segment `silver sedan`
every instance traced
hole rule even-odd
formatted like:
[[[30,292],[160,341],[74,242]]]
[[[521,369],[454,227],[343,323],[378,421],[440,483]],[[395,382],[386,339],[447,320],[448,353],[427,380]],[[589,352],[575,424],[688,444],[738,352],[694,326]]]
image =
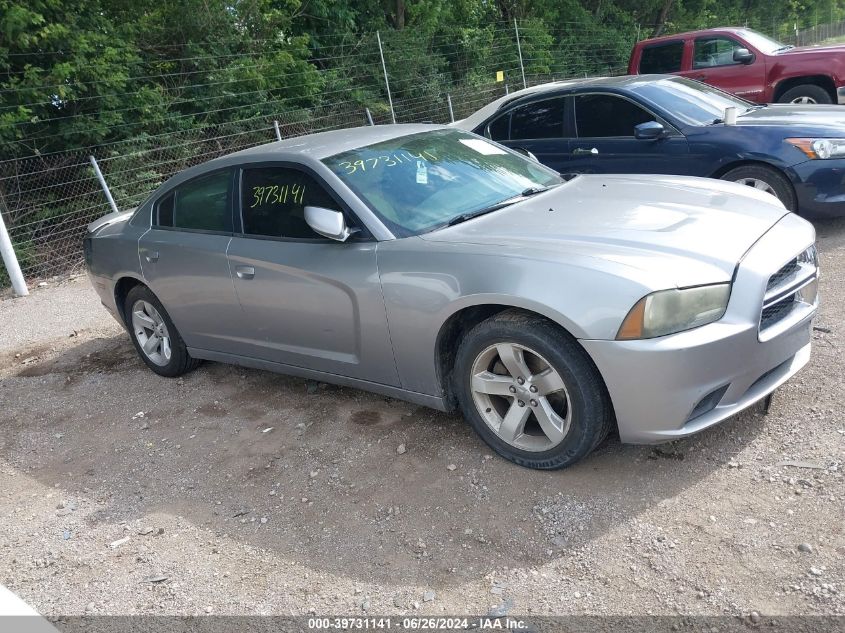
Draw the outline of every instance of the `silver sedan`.
[[[482,438],[502,456],[524,466],[548,469],[564,467],[586,456],[615,428],[625,442],[653,443],[687,436],[721,421],[770,394],[809,361],[811,320],[817,307],[817,263],[812,226],[788,211],[773,197],[736,184],[695,178],[615,175],[564,177],[517,153],[467,132],[442,126],[398,125],[327,132],[265,145],[208,162],[173,177],[132,212],[106,216],[90,225],[84,248],[91,279],[106,308],[126,327],[142,360],[158,375],[173,377],[191,370],[202,360],[226,362],[352,386],[439,409],[460,411]]]

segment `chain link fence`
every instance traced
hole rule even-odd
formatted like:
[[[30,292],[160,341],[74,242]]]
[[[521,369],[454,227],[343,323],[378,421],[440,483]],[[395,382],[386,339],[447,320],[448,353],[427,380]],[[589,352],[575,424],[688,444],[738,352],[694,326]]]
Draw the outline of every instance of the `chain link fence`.
[[[313,62],[323,76],[334,75],[334,91],[321,93],[320,105],[291,107],[289,98],[231,107],[238,120],[151,134],[142,121],[127,124],[138,128],[130,139],[67,151],[0,160],[0,209],[24,275],[29,281],[67,275],[80,270],[82,262],[81,242],[87,224],[110,210],[88,158],[94,155],[120,210],[133,208],[171,176],[186,168],[235,151],[276,140],[275,122],[282,138],[347,127],[373,124],[426,122],[443,123],[462,118],[510,90],[555,79],[625,73],[631,45],[649,31],[638,27],[622,40],[603,31],[590,30],[574,24],[553,33],[525,24],[500,25],[490,33],[492,57],[475,59],[459,41],[445,46],[434,38],[398,43],[389,37],[383,40],[383,57],[375,35],[350,43],[332,44],[315,51]],[[832,37],[845,23],[811,33],[794,31],[794,41]],[[425,77],[410,71],[422,57],[432,60]],[[9,284],[5,269],[0,267],[0,287]]]

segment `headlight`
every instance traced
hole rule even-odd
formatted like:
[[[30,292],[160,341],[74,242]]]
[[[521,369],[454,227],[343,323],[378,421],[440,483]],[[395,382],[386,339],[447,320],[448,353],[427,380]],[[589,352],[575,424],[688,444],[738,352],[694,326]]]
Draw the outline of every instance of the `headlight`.
[[[643,339],[657,337],[687,330],[716,321],[724,315],[730,294],[730,283],[682,289],[673,289],[655,292],[642,298],[629,312],[618,331],[617,340]]]
[[[785,140],[801,151],[810,159],[823,159],[840,158],[845,157],[845,139],[827,138],[790,138]]]

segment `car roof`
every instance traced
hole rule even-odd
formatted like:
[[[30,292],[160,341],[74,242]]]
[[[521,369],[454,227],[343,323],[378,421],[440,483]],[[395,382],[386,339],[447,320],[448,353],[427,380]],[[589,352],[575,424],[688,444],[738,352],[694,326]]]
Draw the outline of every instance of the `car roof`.
[[[285,139],[260,145],[222,156],[202,163],[184,170],[167,181],[166,186],[168,190],[192,178],[214,170],[252,162],[308,162],[325,158],[361,147],[417,133],[441,129],[450,129],[446,126],[435,124],[391,124],[331,130]]]
[[[319,160],[361,147],[417,133],[445,128],[445,126],[432,124],[390,124],[388,125],[366,126],[326,131],[290,138],[245,149],[227,156],[250,160],[262,159],[277,154],[301,155],[305,154]]]
[[[500,98],[483,107],[465,119],[451,124],[466,130],[474,129],[505,106],[522,100],[528,97],[540,97],[544,94],[576,90],[582,88],[602,88],[617,89],[635,86],[647,82],[666,79],[674,79],[675,75],[655,74],[645,74],[641,75],[627,75],[604,77],[595,77],[563,80],[550,82],[533,86],[511,93]]]
[[[417,133],[441,129],[450,129],[446,126],[434,124],[390,124],[333,130],[289,138],[260,145],[222,156],[199,164],[179,172],[164,183],[157,191],[165,192],[193,178],[215,170],[253,162],[288,162],[305,163],[322,160],[327,157],[361,147]]]

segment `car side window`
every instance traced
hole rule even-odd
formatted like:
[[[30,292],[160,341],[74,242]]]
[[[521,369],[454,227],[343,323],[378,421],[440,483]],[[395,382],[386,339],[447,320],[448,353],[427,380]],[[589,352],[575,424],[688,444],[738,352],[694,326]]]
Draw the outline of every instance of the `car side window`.
[[[634,126],[645,122],[657,120],[652,114],[636,104],[628,100],[617,96],[605,94],[577,95],[574,99],[577,134],[579,138],[626,137],[634,137]]]
[[[305,206],[316,206],[339,210],[336,201],[314,178],[302,171],[285,167],[269,166],[244,169],[241,183],[241,209],[244,235],[299,239],[324,239],[309,227],[305,220],[304,213]]]
[[[564,97],[547,99],[517,107],[508,113],[493,121],[488,127],[488,134],[491,139],[497,141],[559,138],[563,137],[564,111]]]
[[[549,138],[561,138],[563,134],[564,108],[564,98],[554,98],[535,102],[516,108],[511,112],[510,133],[510,140],[544,139]]]
[[[511,116],[509,112],[490,123],[488,127],[488,136],[493,140],[497,141],[510,140],[510,126]]]
[[[736,41],[730,38],[722,36],[714,37],[699,38],[695,40],[694,51],[693,68],[697,69],[740,64],[740,62],[734,61],[733,56],[735,50],[744,47]]]
[[[232,232],[231,194],[232,182],[232,174],[230,170],[222,170],[196,178],[177,187],[170,193],[156,203],[155,225],[162,227],[169,227],[181,229],[227,232]]]
[[[642,74],[653,74],[672,73],[681,71],[684,45],[684,41],[677,41],[643,47],[640,60],[639,71]]]

